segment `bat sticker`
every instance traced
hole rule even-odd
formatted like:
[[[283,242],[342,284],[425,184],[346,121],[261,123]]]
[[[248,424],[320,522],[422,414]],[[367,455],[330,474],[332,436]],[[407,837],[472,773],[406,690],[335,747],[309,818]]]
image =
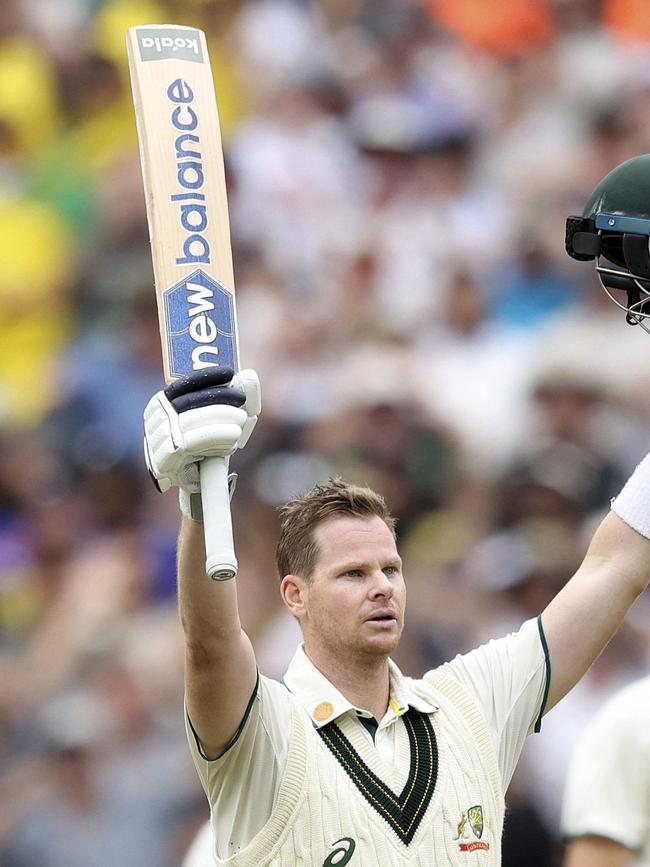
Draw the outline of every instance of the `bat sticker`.
[[[197,270],[163,293],[164,310],[171,375],[177,377],[216,364],[235,367],[237,355],[234,306],[231,294],[201,269]]]
[[[169,27],[157,29],[150,27],[145,30],[136,28],[137,39],[140,51],[140,57],[142,61],[152,61],[164,59],[177,59],[203,63],[203,55],[199,33],[188,28],[175,30]]]

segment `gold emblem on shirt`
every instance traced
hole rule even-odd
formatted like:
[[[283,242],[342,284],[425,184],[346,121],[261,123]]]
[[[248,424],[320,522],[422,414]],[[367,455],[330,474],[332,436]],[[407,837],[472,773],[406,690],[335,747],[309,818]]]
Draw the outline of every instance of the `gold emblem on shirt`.
[[[331,702],[323,701],[316,706],[312,714],[314,720],[318,722],[322,722],[328,719],[332,715],[334,708]]]

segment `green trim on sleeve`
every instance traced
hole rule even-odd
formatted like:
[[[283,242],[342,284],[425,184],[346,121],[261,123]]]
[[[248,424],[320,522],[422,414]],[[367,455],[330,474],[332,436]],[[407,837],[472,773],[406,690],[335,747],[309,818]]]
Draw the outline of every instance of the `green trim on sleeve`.
[[[550,688],[551,676],[551,660],[540,614],[537,618],[537,622],[540,639],[544,653],[545,659],[545,667],[546,671],[545,680],[544,692],[539,714],[535,723],[534,732],[538,734],[541,730],[542,718],[545,712],[546,705]]]
[[[255,700],[258,694],[259,686],[259,671],[258,669],[255,687],[250,698],[241,721],[234,735],[219,755],[213,758],[208,758],[204,753],[201,742],[195,730],[188,713],[186,712],[187,719],[195,740],[199,754],[205,761],[210,762],[218,761],[236,744],[248,720]]]

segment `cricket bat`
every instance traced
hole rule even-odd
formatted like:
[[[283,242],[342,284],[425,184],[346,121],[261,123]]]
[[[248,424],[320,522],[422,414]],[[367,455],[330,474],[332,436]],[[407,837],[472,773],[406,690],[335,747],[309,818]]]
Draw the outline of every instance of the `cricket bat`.
[[[130,28],[127,35],[127,50],[134,101],[160,327],[164,377],[167,384],[190,372],[214,365],[227,365],[237,371],[239,367],[233,269],[224,165],[216,99],[204,33],[198,29],[174,25],[149,25]],[[218,581],[235,577],[237,570],[232,534],[226,459],[213,456],[200,462],[201,496],[203,507],[207,574]]]

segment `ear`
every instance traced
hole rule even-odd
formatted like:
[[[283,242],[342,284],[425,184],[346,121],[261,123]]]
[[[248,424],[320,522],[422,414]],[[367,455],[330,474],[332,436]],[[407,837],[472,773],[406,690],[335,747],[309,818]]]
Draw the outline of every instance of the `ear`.
[[[289,574],[284,577],[280,585],[280,594],[285,605],[293,616],[300,620],[305,610],[305,597],[306,585],[303,579],[295,575]]]

